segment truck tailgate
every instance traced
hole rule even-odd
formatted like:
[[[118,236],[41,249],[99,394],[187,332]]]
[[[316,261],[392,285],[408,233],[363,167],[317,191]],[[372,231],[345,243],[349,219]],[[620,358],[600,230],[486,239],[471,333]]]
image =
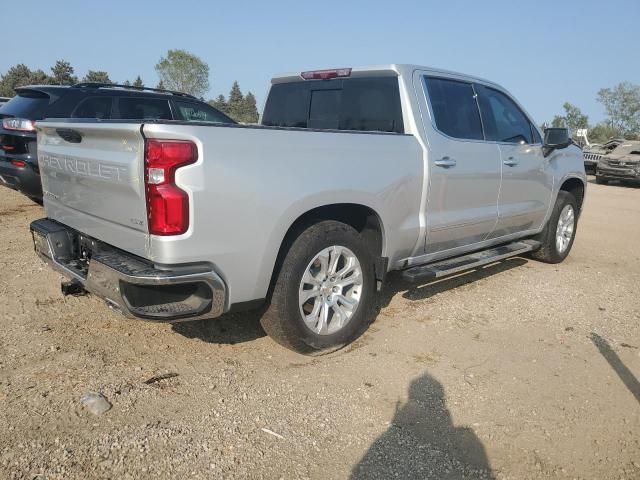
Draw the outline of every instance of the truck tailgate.
[[[144,142],[140,123],[127,123],[67,122],[46,121],[38,123],[38,156],[43,188],[45,209],[47,216],[81,232],[138,255],[145,256],[148,241],[144,176]]]

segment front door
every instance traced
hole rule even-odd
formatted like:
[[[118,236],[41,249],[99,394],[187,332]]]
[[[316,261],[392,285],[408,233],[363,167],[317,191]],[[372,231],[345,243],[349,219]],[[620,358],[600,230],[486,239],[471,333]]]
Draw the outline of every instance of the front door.
[[[511,234],[538,229],[544,220],[550,200],[553,186],[553,174],[542,152],[542,140],[538,132],[526,115],[512,99],[504,93],[495,89],[476,85],[479,97],[485,133],[489,139],[496,141],[500,149],[502,176],[502,180],[498,205],[498,223],[490,238],[496,238]]]
[[[427,234],[426,253],[431,254],[471,245],[485,240],[494,228],[497,220],[497,203],[500,184],[500,152],[497,144],[485,141],[475,90],[473,84],[455,79],[426,76],[422,80],[427,95],[431,122],[425,121],[425,129],[429,129],[428,194],[426,213]]]

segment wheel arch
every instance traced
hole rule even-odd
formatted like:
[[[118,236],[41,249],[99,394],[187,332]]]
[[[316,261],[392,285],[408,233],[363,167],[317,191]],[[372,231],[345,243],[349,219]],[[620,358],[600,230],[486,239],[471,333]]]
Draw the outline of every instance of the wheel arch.
[[[564,191],[569,193],[573,195],[576,200],[579,212],[583,211],[582,210],[585,196],[586,189],[586,185],[583,179],[578,177],[569,177],[564,179],[563,180],[558,191]]]
[[[270,295],[273,285],[283,261],[290,247],[300,233],[313,224],[326,220],[334,220],[350,225],[363,236],[374,258],[381,259],[385,248],[385,238],[384,225],[381,217],[378,212],[371,207],[360,203],[347,203],[334,203],[317,206],[300,213],[291,223],[281,239],[275,262],[272,269],[268,295]]]

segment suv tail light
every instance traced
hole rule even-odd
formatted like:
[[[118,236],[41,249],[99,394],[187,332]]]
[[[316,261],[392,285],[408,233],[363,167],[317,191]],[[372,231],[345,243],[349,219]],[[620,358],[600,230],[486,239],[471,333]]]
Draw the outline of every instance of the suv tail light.
[[[145,180],[148,229],[150,234],[166,236],[183,234],[187,231],[189,224],[189,199],[187,193],[176,186],[175,181],[175,172],[179,168],[196,162],[198,157],[197,148],[193,142],[187,141],[147,139],[145,146]]]
[[[35,123],[33,120],[11,117],[3,118],[2,122],[3,128],[7,130],[26,131],[35,131]]]

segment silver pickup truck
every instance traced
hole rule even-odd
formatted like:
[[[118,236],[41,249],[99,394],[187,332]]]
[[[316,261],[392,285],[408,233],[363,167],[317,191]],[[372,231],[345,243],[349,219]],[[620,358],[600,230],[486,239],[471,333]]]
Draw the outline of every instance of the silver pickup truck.
[[[71,280],[63,282],[63,293],[92,292],[129,317],[160,321],[206,319],[239,309],[262,308],[262,326],[274,340],[296,351],[310,355],[335,350],[356,338],[376,316],[376,295],[389,271],[400,270],[407,281],[422,282],[525,253],[545,262],[562,262],[572,247],[585,194],[586,178],[581,154],[564,129],[548,129],[543,137],[527,112],[500,85],[478,78],[419,66],[395,65],[313,71],[274,77],[259,125],[230,125],[158,120],[133,121],[49,120],[38,122],[38,151],[47,217],[31,224],[36,253]]]

